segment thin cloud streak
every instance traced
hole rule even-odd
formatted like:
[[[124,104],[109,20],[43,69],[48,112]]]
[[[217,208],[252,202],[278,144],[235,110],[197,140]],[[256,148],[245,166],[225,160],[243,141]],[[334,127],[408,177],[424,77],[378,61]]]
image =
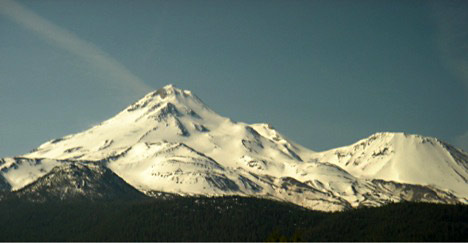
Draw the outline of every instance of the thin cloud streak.
[[[59,47],[83,59],[92,65],[99,68],[104,72],[111,76],[111,78],[102,80],[110,89],[123,89],[140,95],[150,91],[151,87],[145,84],[140,78],[135,75],[124,66],[92,43],[82,39],[73,33],[65,29],[58,26],[28,9],[24,6],[12,0],[2,0],[0,3],[0,14],[22,26],[34,32],[43,39],[52,45]]]

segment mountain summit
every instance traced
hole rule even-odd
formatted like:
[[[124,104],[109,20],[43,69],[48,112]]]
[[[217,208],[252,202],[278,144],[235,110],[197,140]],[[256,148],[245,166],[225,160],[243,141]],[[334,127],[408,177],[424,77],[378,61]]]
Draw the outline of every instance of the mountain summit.
[[[331,211],[366,205],[378,206],[390,202],[403,200],[448,203],[468,203],[468,155],[464,152],[433,138],[395,133],[382,133],[373,135],[352,145],[323,152],[314,152],[291,141],[267,124],[247,124],[233,121],[214,112],[190,91],[179,89],[170,84],[148,94],[113,117],[85,131],[49,141],[41,145],[29,154],[0,160],[0,190],[27,195],[34,193],[35,188],[41,188],[41,198],[48,198],[42,194],[51,191],[64,191],[47,188],[60,186],[75,187],[80,183],[49,183],[54,174],[61,172],[61,181],[65,181],[68,175],[73,182],[77,178],[59,169],[66,165],[76,171],[86,171],[88,183],[100,185],[65,191],[79,191],[80,197],[86,196],[86,188],[95,188],[89,191],[91,198],[110,197],[106,192],[96,192],[97,188],[117,188],[111,197],[122,194],[123,182],[143,193],[154,196],[156,191],[185,195],[205,195],[209,196],[236,195],[260,197],[290,202],[313,209]],[[115,184],[101,182],[113,176],[118,177]],[[107,176],[93,176],[92,173],[103,173]],[[30,185],[40,180],[40,187]]]

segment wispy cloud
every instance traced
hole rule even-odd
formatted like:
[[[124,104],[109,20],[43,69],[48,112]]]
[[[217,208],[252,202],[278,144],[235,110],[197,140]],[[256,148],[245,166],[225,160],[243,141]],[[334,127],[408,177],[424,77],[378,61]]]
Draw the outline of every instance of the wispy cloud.
[[[90,42],[82,39],[73,33],[45,19],[21,4],[12,0],[0,0],[0,14],[22,26],[34,32],[40,37],[52,45],[63,49],[83,59],[92,65],[100,69],[110,76],[102,81],[111,88],[125,89],[129,92],[134,92],[137,94],[142,94],[151,90],[151,88],[119,62]]]

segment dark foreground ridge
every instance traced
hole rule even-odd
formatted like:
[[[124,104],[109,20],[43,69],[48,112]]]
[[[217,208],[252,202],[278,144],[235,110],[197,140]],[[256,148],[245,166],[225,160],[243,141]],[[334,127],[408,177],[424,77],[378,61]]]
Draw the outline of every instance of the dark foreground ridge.
[[[391,204],[377,208],[361,208],[339,213],[327,213],[307,210],[291,204],[255,198],[229,197],[214,198],[170,196],[150,199],[110,201],[50,201],[42,203],[34,203],[19,199],[10,199],[0,203],[0,241],[7,241],[468,241],[468,205],[441,205],[422,203],[407,203]]]

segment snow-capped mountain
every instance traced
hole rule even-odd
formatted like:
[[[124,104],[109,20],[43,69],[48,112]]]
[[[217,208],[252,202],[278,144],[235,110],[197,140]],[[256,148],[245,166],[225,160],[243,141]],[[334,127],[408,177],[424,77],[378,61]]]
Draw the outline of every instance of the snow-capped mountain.
[[[30,153],[17,157],[0,159],[0,190],[33,194],[40,189],[41,193],[56,191],[55,187],[62,185],[61,190],[71,191],[73,195],[85,195],[88,190],[94,195],[103,192],[89,188],[124,188],[117,178],[112,185],[99,182],[117,176],[139,191],[149,195],[159,192],[177,193],[183,195],[206,195],[210,196],[231,195],[255,196],[287,201],[313,209],[331,211],[366,205],[378,206],[391,201],[409,200],[448,203],[468,203],[468,154],[436,139],[411,135],[388,133],[376,134],[349,146],[322,152],[315,152],[290,141],[268,124],[247,124],[233,121],[214,112],[191,92],[168,85],[147,95],[112,118],[86,131],[46,142]],[[83,184],[76,179],[82,176],[88,178],[84,184],[95,184],[101,186],[78,186]],[[93,176],[93,172],[107,175]],[[58,183],[50,178],[61,178]]]
[[[449,189],[461,196],[468,197],[468,154],[435,138],[399,133],[377,133],[367,138],[359,141],[352,145],[339,148],[315,154],[314,158],[319,161],[327,161],[341,167],[342,168],[355,176],[363,178],[372,178],[405,183],[428,185],[433,185],[439,188]]]
[[[141,193],[129,185],[124,181],[103,165],[95,163],[77,162],[64,162],[55,167],[48,173],[32,183],[20,189],[15,193],[21,198],[26,198],[35,201],[77,199],[95,200],[104,199],[111,199],[115,200],[122,199],[137,199],[145,197]]]

